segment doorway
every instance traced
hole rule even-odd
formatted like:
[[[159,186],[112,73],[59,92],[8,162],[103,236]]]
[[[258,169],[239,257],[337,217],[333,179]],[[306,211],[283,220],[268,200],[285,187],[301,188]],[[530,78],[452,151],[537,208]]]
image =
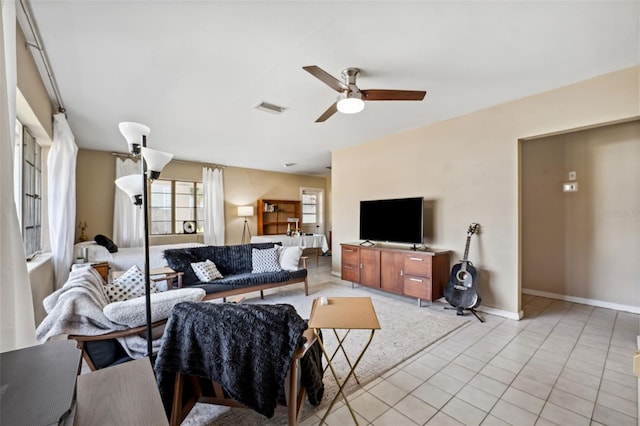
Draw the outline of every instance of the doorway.
[[[324,189],[320,188],[301,187],[300,192],[300,196],[302,207],[302,229],[304,233],[325,234],[324,207]]]
[[[521,280],[523,293],[624,310],[638,310],[640,299],[637,283],[640,267],[637,261],[640,256],[640,120],[612,125],[520,142],[521,194]]]

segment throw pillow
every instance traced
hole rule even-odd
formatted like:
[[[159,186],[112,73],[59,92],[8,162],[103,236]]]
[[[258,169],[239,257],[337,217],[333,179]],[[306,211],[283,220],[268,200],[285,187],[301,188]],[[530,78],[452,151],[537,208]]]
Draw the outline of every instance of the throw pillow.
[[[209,282],[214,280],[223,278],[222,274],[220,273],[215,264],[215,263],[208,259],[203,262],[191,263],[191,266],[194,272],[201,282]]]
[[[280,266],[278,259],[278,250],[276,246],[272,248],[264,249],[252,249],[252,273],[275,272],[283,270]]]
[[[280,246],[278,247],[279,255],[279,264],[283,270],[292,271],[297,271],[299,268],[299,261],[303,251],[303,248],[298,246],[292,246],[288,247]]]
[[[191,288],[189,289],[176,289],[151,295],[151,304],[152,322],[168,318],[174,305],[181,302],[186,302],[190,301],[195,302],[201,301],[206,295],[205,290],[197,288]],[[132,328],[146,324],[146,316],[145,301],[143,297],[129,300],[111,303],[103,308],[103,312],[108,319],[115,323],[128,326]]]
[[[134,265],[122,275],[116,279],[112,283],[105,286],[106,293],[112,303],[113,302],[122,301],[131,299],[145,295],[145,278],[143,273],[137,265]],[[154,282],[150,282],[150,294],[157,293],[160,292]]]
[[[118,247],[117,246],[112,240],[105,236],[101,234],[99,234],[94,237],[95,242],[100,245],[106,248],[110,253],[114,253],[118,251]]]

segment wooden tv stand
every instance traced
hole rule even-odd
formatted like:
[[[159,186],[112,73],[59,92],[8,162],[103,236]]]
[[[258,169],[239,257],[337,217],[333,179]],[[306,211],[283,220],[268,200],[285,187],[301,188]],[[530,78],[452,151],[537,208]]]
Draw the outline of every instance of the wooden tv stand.
[[[449,251],[413,250],[378,244],[371,246],[363,246],[358,243],[343,243],[341,251],[341,279],[385,291],[417,298],[420,306],[422,299],[432,301],[442,297],[444,290],[449,278]]]

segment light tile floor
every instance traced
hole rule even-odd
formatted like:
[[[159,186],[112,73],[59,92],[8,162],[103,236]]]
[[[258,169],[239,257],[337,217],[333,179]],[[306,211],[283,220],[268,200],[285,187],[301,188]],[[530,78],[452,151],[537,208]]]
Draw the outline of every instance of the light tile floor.
[[[426,425],[638,425],[637,380],[632,371],[632,359],[640,329],[640,315],[544,298],[523,295],[524,320],[516,321],[481,313],[486,323],[480,323],[469,313],[470,324],[458,330],[436,344],[424,350],[348,397],[362,425],[384,426]],[[345,405],[341,401],[327,418],[327,424],[338,426],[354,424]],[[305,426],[318,425],[320,418],[314,415],[303,422]],[[430,309],[442,309],[443,305],[434,304]],[[321,274],[322,268],[309,272]]]

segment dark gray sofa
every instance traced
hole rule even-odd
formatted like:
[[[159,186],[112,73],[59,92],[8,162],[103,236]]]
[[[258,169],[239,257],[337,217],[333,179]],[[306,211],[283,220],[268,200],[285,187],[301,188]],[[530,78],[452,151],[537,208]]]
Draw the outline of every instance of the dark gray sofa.
[[[298,283],[304,283],[305,295],[308,295],[308,287],[306,263],[306,257],[301,258],[303,263],[303,268],[296,271],[279,271],[259,273],[252,273],[252,249],[265,249],[274,247],[276,243],[253,243],[239,245],[217,246],[203,246],[164,250],[164,256],[169,267],[176,271],[183,272],[182,286],[202,288],[207,292],[205,299],[212,299],[223,298],[255,291],[260,291],[271,288]],[[224,278],[209,282],[200,282],[191,267],[192,263],[202,262],[208,259],[213,261]]]

